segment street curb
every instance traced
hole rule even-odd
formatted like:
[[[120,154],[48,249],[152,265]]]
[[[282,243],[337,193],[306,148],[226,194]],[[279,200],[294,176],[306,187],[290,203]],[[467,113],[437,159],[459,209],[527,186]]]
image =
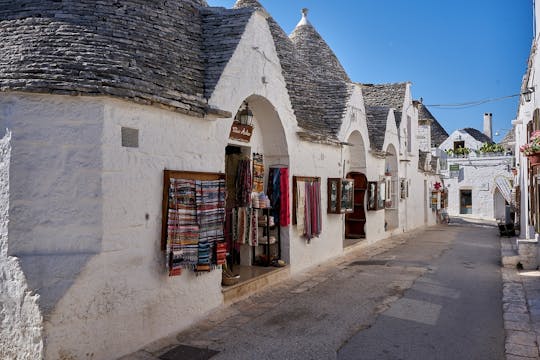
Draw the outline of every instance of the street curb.
[[[520,273],[516,267],[510,267],[506,266],[501,268],[501,273],[503,285],[502,299],[505,336],[505,357],[507,360],[528,359],[538,359],[540,352],[539,346],[540,332],[540,320],[535,324],[531,315],[531,304],[533,304],[534,299],[527,299],[527,291],[526,286]],[[501,236],[501,260],[506,256],[505,245],[506,241]]]

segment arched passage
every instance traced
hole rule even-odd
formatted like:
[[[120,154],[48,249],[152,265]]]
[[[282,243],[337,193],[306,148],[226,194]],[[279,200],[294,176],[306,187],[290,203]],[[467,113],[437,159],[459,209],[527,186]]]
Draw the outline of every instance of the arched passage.
[[[365,229],[366,223],[366,219],[365,196],[367,188],[366,165],[366,159],[365,144],[359,131],[354,131],[349,137],[347,143],[344,148],[344,158],[343,156],[345,178],[350,178],[354,180],[353,211],[345,215],[344,247],[353,245],[366,237]]]
[[[240,106],[231,127],[225,151],[225,168],[227,183],[226,218],[226,235],[228,255],[227,263],[234,273],[240,273],[240,282],[262,274],[265,270],[256,265],[267,265],[273,261],[281,259],[289,262],[289,229],[290,219],[283,217],[282,213],[290,214],[290,193],[290,177],[288,173],[289,155],[285,132],[279,115],[272,104],[266,98],[256,95],[252,95],[244,100]]]
[[[398,199],[398,164],[396,148],[391,144],[386,148],[385,169],[386,194],[385,205],[385,229],[388,231],[398,228],[399,224]]]
[[[509,219],[506,219],[506,207],[507,203],[503,196],[499,190],[498,188],[495,188],[493,196],[493,204],[494,208],[493,209],[494,218],[505,222]]]

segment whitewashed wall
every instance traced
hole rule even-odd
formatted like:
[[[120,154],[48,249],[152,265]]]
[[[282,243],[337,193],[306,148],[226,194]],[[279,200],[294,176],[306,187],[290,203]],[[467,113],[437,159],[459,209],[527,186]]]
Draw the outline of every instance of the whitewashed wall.
[[[8,255],[9,192],[10,188],[9,175],[11,148],[10,142],[11,134],[7,131],[0,140],[0,324],[0,359],[41,359],[43,347],[42,326],[42,317],[38,306],[39,296],[33,293],[28,287],[26,279],[17,258]],[[0,109],[6,104],[0,96]],[[2,123],[4,113],[0,113],[0,123]],[[5,128],[0,127],[0,132],[4,132]],[[4,107],[4,112],[8,109]]]
[[[460,190],[472,190],[472,212],[471,216],[480,218],[495,219],[494,206],[495,188],[494,179],[498,176],[502,176],[510,178],[512,176],[509,170],[512,164],[512,157],[508,156],[501,156],[489,157],[452,158],[448,158],[448,164],[460,164],[460,170],[459,176],[445,179],[445,184],[449,190],[448,203],[448,213],[451,215],[460,215]]]
[[[468,133],[464,131],[460,130],[455,130],[439,147],[439,149],[444,150],[452,149],[453,151],[455,141],[465,141],[465,147],[470,149],[477,150],[481,147],[483,143],[477,140]]]

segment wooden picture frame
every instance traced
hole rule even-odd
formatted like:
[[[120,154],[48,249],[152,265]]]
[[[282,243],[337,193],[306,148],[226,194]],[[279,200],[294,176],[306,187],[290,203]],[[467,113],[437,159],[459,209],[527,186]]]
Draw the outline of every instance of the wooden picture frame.
[[[369,211],[373,211],[378,210],[378,182],[374,181],[369,181],[368,183],[367,198],[367,210]]]
[[[345,178],[328,178],[328,200],[327,213],[332,214],[337,214],[350,213],[354,211],[354,180]]]

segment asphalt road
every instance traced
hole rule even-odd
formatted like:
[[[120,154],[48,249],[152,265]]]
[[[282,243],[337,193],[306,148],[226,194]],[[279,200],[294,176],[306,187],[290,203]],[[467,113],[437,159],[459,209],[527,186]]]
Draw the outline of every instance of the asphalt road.
[[[450,226],[455,234],[450,247],[442,256],[427,264],[432,270],[421,276],[405,294],[378,317],[377,321],[369,329],[359,332],[348,340],[338,353],[338,359],[346,360],[351,359],[476,359],[504,359],[504,336],[501,298],[502,288],[499,262],[500,258],[499,242],[493,227],[485,227],[461,222],[461,224]],[[389,253],[395,253],[397,264],[405,254],[396,249]],[[429,246],[429,239],[424,239],[421,246]],[[435,229],[430,229],[434,237],[439,232]]]

